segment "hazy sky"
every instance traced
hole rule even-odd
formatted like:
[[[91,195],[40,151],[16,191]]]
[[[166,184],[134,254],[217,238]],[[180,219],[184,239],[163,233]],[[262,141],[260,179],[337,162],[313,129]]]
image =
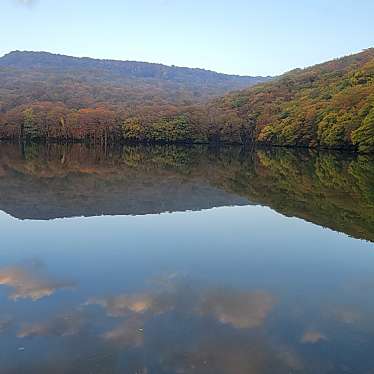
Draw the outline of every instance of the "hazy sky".
[[[294,68],[307,66],[374,46],[374,0],[187,0],[0,0],[0,56],[14,49],[25,50],[41,50],[77,56],[137,60],[211,69],[221,72],[254,75],[274,75]]]

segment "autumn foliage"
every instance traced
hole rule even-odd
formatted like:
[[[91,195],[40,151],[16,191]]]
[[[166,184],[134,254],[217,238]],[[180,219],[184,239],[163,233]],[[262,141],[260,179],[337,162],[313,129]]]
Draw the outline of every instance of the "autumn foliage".
[[[299,69],[290,72],[269,83],[258,85],[250,89],[230,94],[213,102],[209,107],[207,111],[216,111],[222,118],[217,118],[217,123],[221,124],[251,120],[256,122],[256,140],[262,142],[275,145],[335,148],[349,148],[356,149],[362,152],[374,152],[374,49],[369,49],[364,52],[311,67],[303,70]]]
[[[365,152],[374,152],[374,49],[368,49],[360,53],[301,70],[297,69],[270,81],[216,98],[219,93],[267,79],[245,77],[244,81],[234,76],[225,76],[196,69],[171,68],[153,64],[77,59],[46,54],[16,52],[0,59],[0,139],[14,139],[56,141],[85,141],[105,144],[109,142],[212,143],[232,143],[243,144],[255,141],[273,145],[349,149]]]

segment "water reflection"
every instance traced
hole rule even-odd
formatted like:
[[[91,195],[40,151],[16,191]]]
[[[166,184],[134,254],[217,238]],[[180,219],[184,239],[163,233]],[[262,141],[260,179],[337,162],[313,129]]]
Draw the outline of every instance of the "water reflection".
[[[324,340],[328,340],[328,339],[324,334],[319,331],[313,330],[309,330],[305,332],[302,337],[301,340],[302,343],[307,343],[314,344],[320,342]]]
[[[12,324],[12,317],[8,316],[0,316],[0,334],[4,333]]]
[[[72,283],[54,280],[52,276],[48,275],[43,266],[43,264],[35,262],[27,263],[16,266],[0,269],[0,285],[5,285],[13,290],[9,297],[13,300],[24,299],[28,298],[34,301],[36,301],[42,298],[50,296],[60,289],[64,289],[73,287]]]
[[[82,333],[85,326],[86,318],[82,313],[78,312],[74,312],[69,314],[59,315],[49,321],[45,321],[36,323],[24,323],[20,329],[17,333],[17,338],[40,337],[61,337],[77,335]]]
[[[81,372],[160,373],[182,373],[186,372],[209,373],[341,373],[343,369],[348,372],[364,372],[372,363],[371,359],[358,366],[355,358],[355,367],[343,362],[341,358],[329,353],[330,349],[351,350],[355,344],[371,346],[371,335],[354,327],[342,335],[342,330],[334,328],[334,315],[325,316],[326,320],[318,320],[325,311],[321,310],[313,319],[315,327],[306,328],[309,319],[304,315],[299,315],[303,323],[294,328],[298,321],[293,316],[275,313],[277,302],[273,295],[265,291],[253,290],[244,291],[231,288],[206,288],[199,282],[187,279],[173,279],[173,282],[159,288],[152,287],[143,293],[93,298],[85,303],[76,306],[75,310],[35,322],[20,322],[16,334],[24,356],[19,364],[12,362],[13,367],[3,372],[66,372],[77,373]],[[27,349],[45,349],[44,341],[34,339],[47,339],[52,346],[48,355],[48,360],[27,356]],[[289,328],[288,337],[284,338],[284,328]],[[58,349],[54,349],[53,344],[57,344]],[[59,366],[53,366],[54,360]]]
[[[87,304],[97,304],[104,308],[108,316],[113,317],[121,317],[136,316],[139,323],[139,317],[145,318],[170,312],[186,313],[203,318],[211,318],[223,324],[228,324],[239,329],[247,329],[261,326],[268,314],[271,310],[275,302],[274,298],[268,293],[259,291],[253,292],[247,292],[228,289],[210,289],[202,291],[193,290],[189,288],[181,287],[172,292],[168,291],[163,292],[159,291],[154,294],[147,293],[143,294],[129,295],[124,294],[104,299],[91,299]]]
[[[239,148],[212,150],[202,147],[125,147],[120,149],[100,150],[80,145],[29,146],[23,149],[13,145],[1,145],[0,150],[0,208],[12,216],[0,213],[1,246],[0,273],[0,373],[107,373],[296,374],[370,373],[374,365],[374,302],[372,298],[374,251],[373,162],[363,156],[283,150],[261,150],[245,152]],[[167,211],[180,213],[153,215]],[[76,217],[67,219],[51,220],[59,217]]]
[[[336,153],[284,150],[258,150],[252,153],[246,152],[239,148],[225,148],[212,151],[205,147],[128,147],[106,150],[78,145],[31,145],[21,150],[18,146],[9,144],[0,146],[0,209],[20,219],[49,219],[61,217],[109,215],[138,215],[175,211],[198,210],[222,206],[257,204],[266,205],[287,216],[295,216],[358,238],[374,241],[374,160],[368,156],[354,156]]]
[[[102,298],[92,298],[72,312],[58,315],[50,319],[32,323],[22,322],[17,334],[18,339],[31,339],[36,337],[67,339],[66,344],[74,344],[74,340],[80,340],[86,336],[90,336],[89,349],[100,358],[103,351],[115,360],[117,372],[147,372],[168,373],[193,372],[212,373],[261,373],[275,371],[282,373],[300,364],[294,353],[279,351],[270,345],[265,336],[259,329],[265,322],[275,303],[273,296],[264,291],[243,291],[227,288],[202,289],[200,284],[193,281],[173,277],[172,281],[160,288],[156,287],[141,294],[124,294]],[[70,358],[63,357],[65,370],[76,372]],[[100,314],[100,310],[91,310],[96,305],[103,309],[104,315]],[[88,363],[84,370],[97,370]],[[119,360],[118,353],[125,354],[126,360]],[[47,370],[43,366],[38,370]]]

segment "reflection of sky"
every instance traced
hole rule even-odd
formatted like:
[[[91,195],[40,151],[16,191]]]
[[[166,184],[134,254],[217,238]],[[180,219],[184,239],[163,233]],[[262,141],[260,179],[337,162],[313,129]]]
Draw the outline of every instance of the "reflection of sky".
[[[10,298],[15,301],[19,299],[30,299],[34,301],[53,295],[58,289],[62,289],[72,287],[72,285],[66,282],[56,281],[47,274],[45,272],[38,263],[29,263],[31,264],[0,269],[0,285],[6,286],[12,289],[12,293],[10,294]]]
[[[361,340],[370,347],[371,320],[374,304],[372,300],[374,249],[372,243],[353,239],[295,218],[286,218],[267,208],[250,206],[212,209],[208,211],[141,216],[79,218],[48,221],[19,221],[4,214],[0,215],[1,244],[0,277],[0,299],[2,310],[0,317],[0,348],[4,347],[9,363],[19,347],[25,348],[25,361],[45,347],[45,339],[49,339],[48,351],[58,350],[58,339],[70,339],[79,346],[84,339],[99,341],[97,349],[108,349],[105,343],[123,350],[130,346],[140,349],[160,350],[157,355],[167,355],[166,361],[171,360],[169,349],[173,346],[175,358],[184,368],[212,359],[218,367],[223,365],[219,358],[225,351],[242,365],[243,371],[264,372],[267,362],[281,362],[280,367],[301,368],[304,360],[314,360],[323,373],[323,362],[331,359],[322,348],[329,343],[342,352],[354,344],[352,336],[359,334]],[[240,347],[252,347],[255,342],[259,351],[252,354],[263,357],[251,367],[239,347],[232,347],[232,341],[238,341]],[[156,280],[173,273],[177,279],[183,279],[184,286],[161,289]],[[189,348],[183,356],[188,363],[182,363],[178,354]],[[166,333],[164,340],[155,337],[162,332]],[[36,262],[42,265],[34,269],[29,265]],[[18,291],[23,297],[10,297]],[[347,365],[353,365],[353,357]]]
[[[53,266],[52,271],[57,273],[72,272],[75,280],[78,276],[88,280],[96,269],[108,277],[100,280],[100,287],[104,288],[106,282],[115,281],[116,276],[122,278],[126,268],[126,279],[143,278],[144,274],[155,274],[173,271],[194,273],[200,277],[223,279],[226,275],[219,270],[233,270],[227,276],[230,283],[280,283],[273,281],[281,279],[287,282],[287,278],[299,277],[299,285],[310,282],[332,282],[335,274],[360,275],[371,268],[370,257],[374,255],[371,243],[355,240],[294,218],[286,218],[265,207],[221,208],[200,212],[166,214],[132,217],[112,217],[80,218],[46,221],[19,221],[2,214],[0,222],[2,241],[2,265],[7,266],[24,259],[35,257],[45,259]],[[323,279],[323,274],[329,274],[328,279]]]

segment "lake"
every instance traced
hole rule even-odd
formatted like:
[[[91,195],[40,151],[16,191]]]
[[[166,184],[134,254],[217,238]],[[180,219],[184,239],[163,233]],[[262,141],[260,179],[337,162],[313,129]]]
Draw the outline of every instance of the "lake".
[[[128,146],[108,148],[80,145],[21,145],[1,144],[0,149],[0,221],[1,243],[0,272],[0,373],[132,373],[137,374],[202,373],[206,374],[374,373],[374,163],[370,156],[278,148],[247,150],[237,147]]]

